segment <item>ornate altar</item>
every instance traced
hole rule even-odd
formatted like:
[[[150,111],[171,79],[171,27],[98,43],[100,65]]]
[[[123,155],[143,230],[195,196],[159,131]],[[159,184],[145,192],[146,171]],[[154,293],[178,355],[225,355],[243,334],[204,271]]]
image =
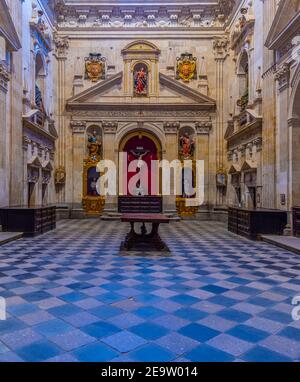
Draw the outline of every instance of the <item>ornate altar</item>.
[[[102,155],[102,145],[99,131],[95,130],[91,133],[88,132],[88,142],[87,146],[88,154],[87,158],[84,160],[83,179],[83,195],[82,204],[85,211],[87,215],[95,216],[100,215],[103,211],[105,204],[105,197],[101,195],[98,185],[98,181],[101,174],[98,172],[97,167]]]
[[[195,197],[194,191],[196,187],[196,181],[195,177],[196,171],[196,163],[194,159],[195,155],[195,132],[193,128],[187,126],[180,129],[179,134],[179,158],[182,164],[183,169],[182,172],[182,188],[181,195],[178,195],[176,199],[176,207],[178,214],[182,217],[191,217],[195,215],[198,210],[198,206],[192,206],[188,205],[187,200],[191,199]],[[188,161],[192,165],[187,167],[183,162]]]

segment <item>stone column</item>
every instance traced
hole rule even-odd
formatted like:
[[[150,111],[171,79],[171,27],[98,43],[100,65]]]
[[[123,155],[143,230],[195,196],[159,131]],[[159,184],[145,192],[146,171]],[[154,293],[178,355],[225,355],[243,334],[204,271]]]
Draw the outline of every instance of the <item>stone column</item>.
[[[199,208],[207,209],[212,202],[210,198],[210,187],[211,183],[210,168],[210,159],[211,155],[210,150],[210,134],[212,127],[212,122],[197,122],[195,127],[196,127],[197,136],[196,147],[196,160],[203,160],[204,162],[205,173],[204,178],[205,183],[204,188],[204,205]]]
[[[69,46],[69,42],[68,37],[60,37],[56,35],[54,38],[55,51],[54,55],[57,60],[57,119],[58,133],[59,137],[58,140],[57,157],[56,159],[57,163],[57,167],[61,167],[66,169],[66,133],[65,107],[66,95],[65,97],[66,81],[66,63]],[[65,202],[66,195],[66,191],[65,186],[59,189],[57,198],[59,203]],[[69,178],[67,173],[67,179]]]
[[[215,38],[213,44],[213,48],[215,57],[216,65],[216,101],[217,105],[216,124],[216,170],[225,168],[225,142],[224,137],[226,120],[225,115],[225,92],[224,63],[226,59],[229,54],[228,52],[229,42],[227,36],[219,38]],[[224,205],[226,201],[226,198],[222,190],[217,190],[216,197],[216,205]]]
[[[7,99],[8,84],[10,77],[8,72],[5,66],[0,63],[0,127],[0,176],[1,180],[0,185],[0,206],[5,206],[9,204],[9,194],[8,190],[9,180],[9,175],[7,155],[7,123],[6,119],[7,111]]]
[[[102,122],[103,136],[103,159],[112,161],[116,164],[117,172],[117,186],[119,181],[118,172],[119,160],[118,155],[119,157],[119,151],[115,149],[115,138],[118,127],[118,122],[110,121],[106,122]],[[110,209],[117,206],[118,201],[116,196],[106,196],[105,207],[106,209]],[[117,189],[118,191],[118,186]]]
[[[273,75],[274,65],[274,53],[265,47],[264,46],[263,55],[263,71],[262,96],[262,111],[263,123],[262,136],[263,140],[262,163],[262,207],[267,208],[276,208],[276,175],[275,171],[276,151],[276,121],[275,88],[274,73]],[[264,41],[266,40],[276,12],[276,1],[263,0],[263,31]]]
[[[165,159],[171,162],[176,159],[178,159],[178,130],[181,125],[177,122],[167,122],[164,124],[164,128],[166,139],[166,149],[165,156],[160,159]],[[169,210],[176,210],[176,195],[174,195],[174,177],[171,172],[170,186],[171,190],[171,195],[163,197],[164,206],[163,207],[164,211]]]
[[[277,98],[277,111],[276,120],[278,121],[277,126],[276,156],[276,177],[277,181],[276,204],[280,209],[289,210],[291,201],[290,201],[288,189],[289,183],[289,163],[291,160],[290,156],[289,143],[288,115],[289,103],[289,85],[290,69],[288,64],[282,64],[275,74],[275,79],[277,82],[278,87]],[[281,195],[285,195],[286,205],[281,204]]]
[[[71,187],[67,190],[73,204],[74,209],[81,208],[82,199],[83,191],[83,161],[86,157],[85,152],[85,141],[86,121],[71,121],[70,125],[72,132],[72,170],[70,169],[68,170],[72,172],[72,182],[67,183],[66,187]]]

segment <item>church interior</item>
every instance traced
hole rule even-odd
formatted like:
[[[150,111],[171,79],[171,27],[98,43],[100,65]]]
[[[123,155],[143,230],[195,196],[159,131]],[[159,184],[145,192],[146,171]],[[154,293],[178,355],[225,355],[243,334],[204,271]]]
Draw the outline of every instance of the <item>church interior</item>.
[[[110,0],[0,0],[0,362],[289,362],[300,361],[300,0]]]

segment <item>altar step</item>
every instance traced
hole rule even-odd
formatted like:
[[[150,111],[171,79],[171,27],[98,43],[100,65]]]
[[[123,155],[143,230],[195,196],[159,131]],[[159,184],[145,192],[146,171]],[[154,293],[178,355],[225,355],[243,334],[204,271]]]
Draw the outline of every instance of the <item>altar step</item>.
[[[4,232],[0,232],[0,246],[8,243],[22,238],[23,237],[23,233],[18,233]]]
[[[122,216],[123,215],[119,213],[114,211],[107,211],[101,216],[101,220],[106,221],[120,221]],[[176,212],[166,212],[165,215],[170,218],[171,221],[180,221],[181,219]]]

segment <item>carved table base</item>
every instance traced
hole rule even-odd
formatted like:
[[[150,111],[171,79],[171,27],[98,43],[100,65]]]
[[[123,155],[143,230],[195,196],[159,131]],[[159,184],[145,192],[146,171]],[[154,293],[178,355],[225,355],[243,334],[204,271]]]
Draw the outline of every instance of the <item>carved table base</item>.
[[[163,241],[158,233],[160,224],[163,223],[169,223],[169,219],[163,215],[158,214],[152,215],[137,214],[131,215],[123,215],[122,222],[129,222],[131,226],[131,230],[127,235],[124,242],[122,242],[121,246],[121,250],[130,251],[143,251],[150,252],[154,251],[165,252],[170,252],[168,247]],[[141,234],[136,233],[135,228],[135,223],[142,223],[141,228]],[[148,233],[145,223],[152,223],[152,228],[150,233]]]

